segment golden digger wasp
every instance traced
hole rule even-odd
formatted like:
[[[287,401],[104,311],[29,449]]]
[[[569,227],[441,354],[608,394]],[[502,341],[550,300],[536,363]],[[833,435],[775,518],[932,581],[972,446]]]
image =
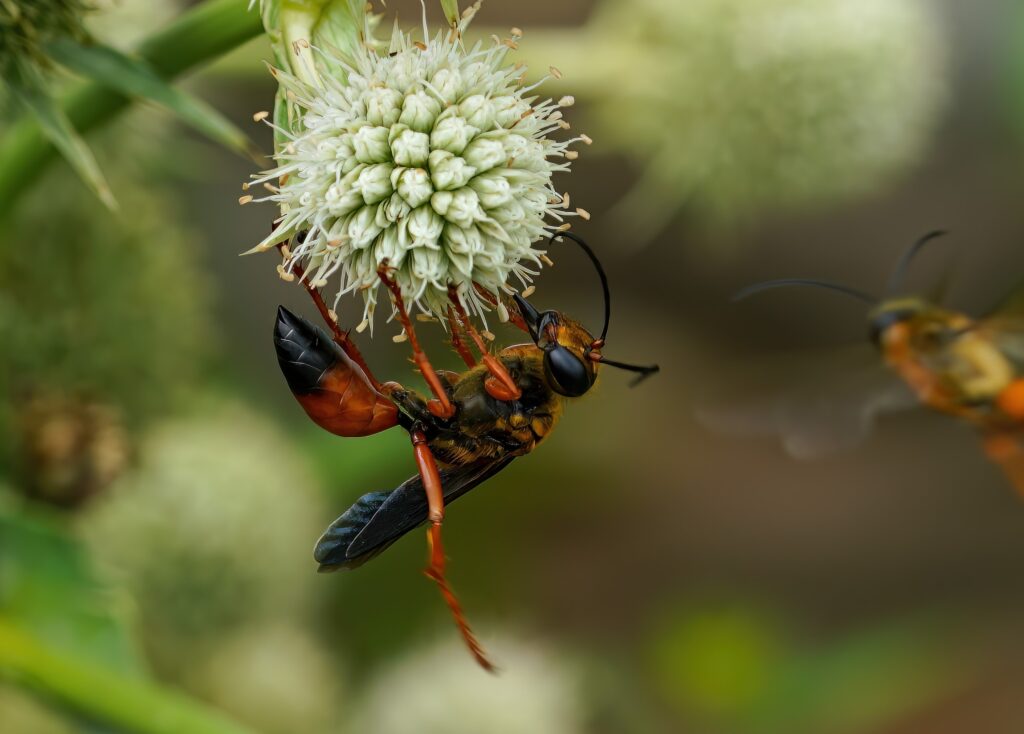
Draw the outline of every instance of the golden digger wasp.
[[[875,413],[907,406],[906,398],[940,412],[963,419],[980,430],[988,456],[1002,468],[1019,493],[1024,494],[1024,287],[1018,287],[996,308],[980,319],[941,306],[926,298],[899,294],[914,257],[929,243],[945,233],[940,231],[929,233],[911,245],[899,259],[891,275],[883,299],[841,284],[804,278],[772,280],[753,285],[735,294],[736,301],[770,289],[794,286],[818,287],[843,294],[868,304],[870,338],[882,356],[885,365],[902,380],[903,392],[873,383],[859,396],[860,404],[852,407],[846,421],[850,433],[865,433]],[[781,434],[791,453],[800,456],[812,456],[839,437],[818,426],[802,425],[794,410],[775,405],[766,426],[764,420],[747,422],[747,428],[767,429]],[[713,416],[707,422],[728,429],[738,426],[735,420]],[[835,402],[823,401],[817,408],[838,413],[847,409]]]
[[[510,322],[528,334],[531,342],[505,348],[492,355],[467,315],[458,291],[449,289],[449,319],[451,345],[468,367],[463,373],[435,371],[421,347],[400,291],[385,262],[378,270],[412,350],[414,362],[430,388],[431,400],[395,382],[378,382],[346,331],[341,330],[319,293],[297,265],[293,271],[313,299],[332,335],[280,306],[273,336],[279,363],[291,391],[310,418],[321,427],[342,437],[366,436],[398,426],[409,432],[418,473],[393,490],[363,495],[324,531],[313,552],[321,571],[356,568],[377,555],[409,531],[428,521],[429,563],[425,574],[437,583],[472,654],[485,669],[494,669],[474,636],[445,577],[446,560],[440,535],[446,506],[542,443],[557,423],[567,399],[582,396],[595,384],[601,364],[639,373],[635,383],[658,371],[658,366],[638,366],[610,360],[603,355],[611,311],[610,292],[606,274],[594,251],[579,237],[561,231],[550,239],[565,238],[576,242],[596,268],[604,295],[604,323],[598,338],[570,317],[554,310],[538,311],[517,292],[509,298],[480,291],[480,296],[508,312]],[[477,360],[469,343],[481,354]]]

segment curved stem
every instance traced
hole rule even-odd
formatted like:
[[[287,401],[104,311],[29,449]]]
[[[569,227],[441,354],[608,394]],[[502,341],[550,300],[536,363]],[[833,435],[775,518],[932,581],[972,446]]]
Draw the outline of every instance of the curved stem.
[[[251,734],[250,730],[181,694],[163,689],[149,682],[125,676],[54,651],[18,627],[0,619],[0,678],[5,678],[48,699],[88,720],[120,730],[144,734]]]
[[[180,16],[173,24],[146,39],[136,50],[136,54],[147,62],[161,78],[172,79],[197,66],[213,59],[262,33],[263,29],[259,13],[248,11],[248,0],[206,0]],[[33,121],[23,118],[9,130],[0,143],[0,215],[9,212],[17,199],[40,175],[58,154]],[[95,83],[88,83],[66,97],[61,106],[76,129],[83,133],[107,121],[129,106],[132,100]]]

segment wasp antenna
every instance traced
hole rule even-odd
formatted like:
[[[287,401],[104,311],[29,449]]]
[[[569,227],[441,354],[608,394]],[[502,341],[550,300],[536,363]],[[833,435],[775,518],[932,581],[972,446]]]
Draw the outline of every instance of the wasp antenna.
[[[928,233],[913,243],[903,254],[897,262],[890,276],[886,293],[890,296],[896,295],[903,285],[912,262],[916,255],[930,242],[947,234],[947,230],[936,230]]]
[[[746,287],[735,294],[732,299],[733,302],[738,302],[763,291],[790,286],[805,286],[822,288],[844,294],[871,305],[877,303],[878,299],[871,295],[859,290],[839,284],[819,280],[795,278],[791,279],[781,279],[762,282]]]
[[[657,365],[642,366],[630,364],[607,359],[603,357],[598,361],[602,364],[628,371],[639,373],[638,377],[631,381],[629,386],[634,387],[638,385],[649,377],[659,372],[661,368]]]
[[[607,276],[596,254],[590,246],[580,237],[567,231],[553,233],[548,241],[552,243],[559,238],[567,238],[578,244],[584,251],[592,262],[600,278],[604,297],[604,323],[600,337],[602,341],[606,340],[611,311],[610,290]]]

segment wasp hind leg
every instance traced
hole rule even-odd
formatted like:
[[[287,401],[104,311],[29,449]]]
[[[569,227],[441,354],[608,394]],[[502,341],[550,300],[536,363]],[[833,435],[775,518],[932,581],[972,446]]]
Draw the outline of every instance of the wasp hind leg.
[[[414,362],[423,376],[435,398],[427,403],[427,408],[436,416],[443,419],[451,418],[455,414],[455,409],[443,384],[420,345],[410,318],[404,304],[401,289],[389,273],[390,268],[385,261],[378,269],[378,276],[391,293],[392,299],[399,319],[409,340],[413,355]]]
[[[1007,478],[1014,487],[1020,497],[1024,500],[1024,444],[1022,444],[1022,436],[1015,432],[987,432],[983,438],[985,453],[990,460],[1000,466]]]
[[[443,489],[436,463],[422,431],[414,430],[410,432],[417,466],[427,496],[429,526],[427,532],[429,555],[429,564],[424,574],[437,584],[450,610],[456,625],[471,653],[479,665],[489,672],[495,672],[495,667],[472,631],[459,602],[446,579],[446,560],[442,540],[442,525],[444,514]]]

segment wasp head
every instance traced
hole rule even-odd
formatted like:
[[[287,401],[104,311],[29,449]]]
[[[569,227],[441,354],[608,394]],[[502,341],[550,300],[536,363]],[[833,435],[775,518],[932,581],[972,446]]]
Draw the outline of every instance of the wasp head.
[[[577,397],[586,393],[596,381],[598,363],[637,373],[638,377],[632,382],[634,386],[647,377],[659,371],[658,365],[642,366],[614,361],[604,357],[600,351],[605,344],[611,312],[611,296],[606,274],[597,256],[587,243],[573,233],[557,231],[548,241],[564,238],[575,242],[590,259],[600,279],[604,301],[604,322],[600,335],[596,338],[578,322],[555,310],[538,311],[517,293],[514,300],[534,342],[543,352],[544,371],[550,385],[558,394],[568,397]]]
[[[566,397],[579,397],[586,393],[597,380],[597,364],[602,358],[599,350],[604,341],[595,338],[579,323],[557,311],[551,310],[540,312],[516,293],[514,299],[536,346],[542,350],[545,376],[554,391]]]
[[[922,357],[934,356],[973,327],[974,321],[964,314],[936,306],[921,298],[910,297],[885,300],[872,310],[869,316],[870,333],[872,341],[882,350],[899,345]]]

